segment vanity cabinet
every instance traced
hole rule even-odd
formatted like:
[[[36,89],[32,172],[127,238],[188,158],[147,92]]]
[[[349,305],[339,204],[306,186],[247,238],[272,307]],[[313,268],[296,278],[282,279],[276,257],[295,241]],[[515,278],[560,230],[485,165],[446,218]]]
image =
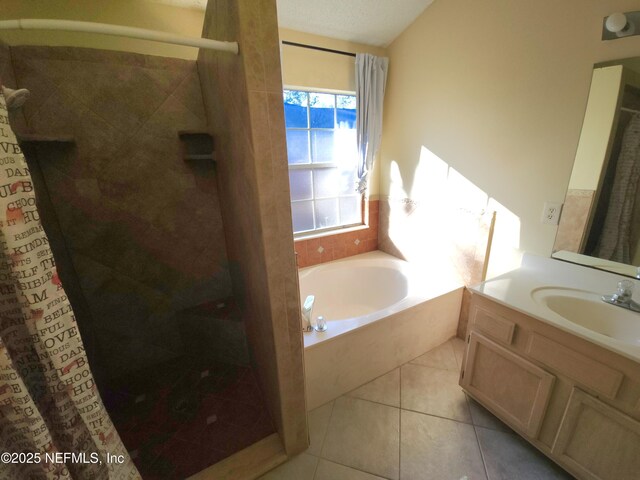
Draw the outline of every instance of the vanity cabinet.
[[[580,472],[581,477],[594,480],[607,478],[626,479],[637,479],[640,475],[640,423],[576,388],[573,390],[552,449],[552,454],[564,463],[571,466],[573,471]]]
[[[500,413],[501,418],[508,419],[508,423],[515,426],[529,436],[537,436],[550,396],[555,377],[547,372],[479,334],[471,331],[468,346],[468,357],[464,376],[461,381],[462,387],[483,403],[492,405],[493,409]]]
[[[548,324],[474,293],[472,297],[464,360],[459,382],[464,390],[541,451],[579,479],[598,480],[637,480],[640,476],[640,364]]]

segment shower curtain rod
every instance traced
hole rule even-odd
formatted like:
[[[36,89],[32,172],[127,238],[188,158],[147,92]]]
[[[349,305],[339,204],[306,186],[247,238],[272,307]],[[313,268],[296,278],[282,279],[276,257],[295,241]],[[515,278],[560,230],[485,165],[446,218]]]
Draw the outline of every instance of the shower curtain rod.
[[[356,57],[356,54],[354,53],[338,50],[321,47],[305,44],[287,41],[282,40],[282,44],[285,45],[292,46],[310,49],[320,51],[338,54],[352,57]]]
[[[170,33],[132,27],[100,23],[79,21],[51,19],[18,19],[0,21],[0,30],[32,29],[43,30],[59,30],[120,36],[193,47],[223,51],[238,54],[238,43],[191,37],[187,37]]]

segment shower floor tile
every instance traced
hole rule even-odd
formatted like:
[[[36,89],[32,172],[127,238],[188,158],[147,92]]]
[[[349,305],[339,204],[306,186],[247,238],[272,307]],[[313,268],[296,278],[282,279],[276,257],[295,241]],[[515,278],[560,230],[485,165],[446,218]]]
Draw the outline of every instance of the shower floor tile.
[[[154,371],[123,378],[100,390],[105,404],[123,442],[130,453],[144,480],[160,479],[167,480],[180,480],[192,475],[275,432],[254,373],[249,367],[224,364],[198,365],[188,359],[172,360],[171,374],[164,377],[158,374],[162,367],[155,367]],[[137,383],[142,376],[146,380]]]

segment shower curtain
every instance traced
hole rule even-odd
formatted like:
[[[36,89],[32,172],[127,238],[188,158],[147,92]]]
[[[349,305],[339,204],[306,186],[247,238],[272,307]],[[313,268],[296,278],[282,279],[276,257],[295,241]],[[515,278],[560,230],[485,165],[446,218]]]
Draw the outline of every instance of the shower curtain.
[[[623,137],[621,150],[616,167],[614,181],[603,228],[594,255],[601,258],[623,263],[630,264],[633,253],[630,242],[634,207],[640,176],[640,115],[635,114],[626,129]]]
[[[132,480],[140,478],[106,411],[96,388],[71,305],[59,280],[47,237],[40,222],[31,177],[15,136],[10,127],[5,97],[0,93],[0,406],[0,479],[88,479]]]

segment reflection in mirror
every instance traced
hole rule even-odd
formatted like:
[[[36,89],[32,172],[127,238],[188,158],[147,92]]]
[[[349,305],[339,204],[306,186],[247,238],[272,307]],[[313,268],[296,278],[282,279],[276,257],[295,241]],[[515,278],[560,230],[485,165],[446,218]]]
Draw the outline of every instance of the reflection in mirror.
[[[640,138],[640,57],[595,65],[581,134],[552,257],[635,277],[640,265]]]

